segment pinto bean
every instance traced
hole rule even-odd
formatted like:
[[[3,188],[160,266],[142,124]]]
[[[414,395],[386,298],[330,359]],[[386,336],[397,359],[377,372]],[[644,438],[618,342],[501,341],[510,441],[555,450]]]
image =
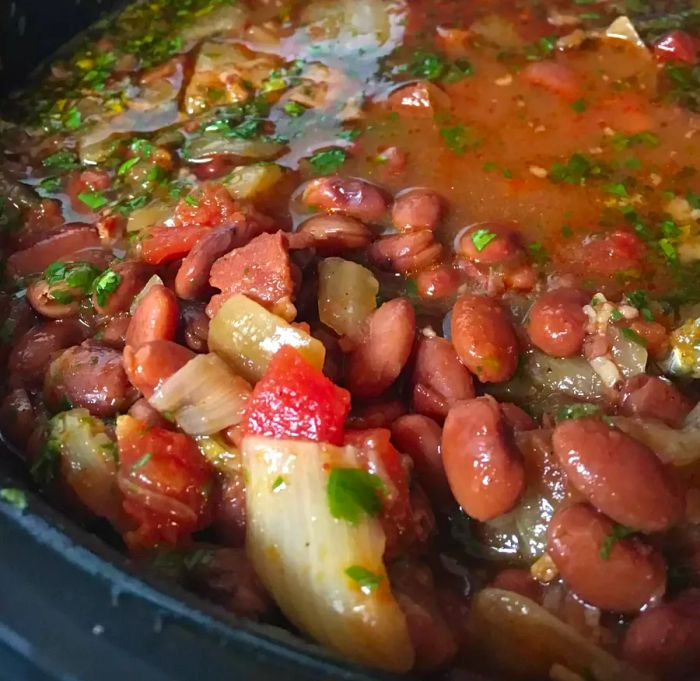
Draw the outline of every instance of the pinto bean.
[[[26,249],[14,253],[7,259],[7,271],[9,276],[21,276],[41,272],[52,262],[65,259],[80,251],[87,249],[100,249],[100,240],[97,232],[92,226],[72,226],[64,229],[43,239]]]
[[[108,294],[101,303],[97,294],[93,294],[93,306],[102,315],[114,315],[128,311],[136,295],[143,289],[151,275],[153,270],[144,263],[137,261],[123,261],[112,266],[111,270],[119,276],[119,282],[115,290]]]
[[[452,496],[442,460],[441,447],[442,430],[438,423],[432,419],[419,414],[408,414],[396,419],[391,427],[392,441],[399,451],[410,456],[413,462],[415,475],[433,502],[443,507],[449,506]]]
[[[481,222],[470,226],[464,230],[458,238],[456,245],[456,251],[463,257],[475,263],[487,265],[501,264],[510,262],[524,254],[524,249],[518,234],[512,227],[501,223]]]
[[[462,281],[460,274],[457,270],[449,266],[443,265],[439,265],[435,269],[423,270],[415,277],[417,293],[420,298],[429,300],[434,299],[443,299],[455,294]]]
[[[131,318],[128,313],[122,313],[108,319],[100,329],[99,336],[96,336],[100,342],[107,346],[122,351],[126,343],[126,336],[130,324]]]
[[[509,380],[517,370],[518,354],[518,342],[511,322],[503,308],[493,298],[472,294],[465,294],[456,301],[452,311],[451,332],[452,342],[462,363],[483,382],[500,382]]]
[[[173,340],[175,336],[179,312],[176,296],[171,290],[162,285],[158,284],[151,287],[139,302],[133,314],[126,336],[126,345],[136,349],[146,343],[156,340]]]
[[[398,195],[392,208],[392,221],[397,230],[404,232],[427,230],[434,231],[438,226],[442,216],[443,207],[441,198],[437,193],[431,190],[418,188],[409,190]]]
[[[346,427],[351,429],[358,430],[381,428],[389,428],[394,421],[403,415],[406,411],[404,404],[399,400],[379,400],[377,401],[371,401],[358,408],[354,408],[352,414],[349,415],[346,421]]]
[[[621,392],[620,412],[628,416],[638,416],[644,418],[655,418],[674,428],[680,428],[684,420],[692,408],[692,402],[675,387],[671,382],[666,379],[646,374],[640,374],[629,378],[624,382]]]
[[[150,428],[155,427],[169,429],[173,425],[168,421],[144,398],[141,398],[132,404],[128,411],[129,415],[136,419]]]
[[[387,200],[379,188],[361,179],[328,176],[312,180],[306,186],[302,195],[302,201],[305,205],[332,213],[339,212],[366,222],[376,222],[384,216],[387,210]]]
[[[641,669],[654,672],[665,678],[682,678],[700,668],[700,590],[692,589],[683,593],[673,602],[648,610],[637,617],[630,625],[624,636],[622,648],[623,656]]]
[[[82,344],[67,349],[52,362],[46,375],[44,385],[44,396],[47,404],[54,411],[64,410],[66,401],[74,407],[86,408],[96,417],[109,417],[125,410],[135,401],[137,395],[128,380],[122,364],[120,352],[90,340]]]
[[[371,243],[373,236],[370,230],[360,221],[344,215],[317,215],[303,222],[297,231],[288,235],[289,247],[294,250],[306,248],[313,248],[323,255],[339,255],[346,251],[364,248]]]
[[[631,437],[595,418],[580,418],[559,423],[553,434],[553,448],[571,484],[596,507],[618,523],[645,532],[664,531],[682,520],[685,512],[685,498],[671,470],[664,466],[652,450]]]
[[[395,381],[409,359],[415,338],[416,322],[413,306],[404,298],[396,298],[384,304],[372,313],[366,337],[348,357],[347,376],[348,387],[354,397],[370,398],[379,396]]]
[[[475,395],[472,375],[460,361],[452,345],[448,340],[439,337],[429,338],[422,337],[418,343],[413,374],[413,385],[412,402],[414,411],[442,422],[452,405],[459,400],[472,399]]]
[[[547,550],[563,578],[580,598],[597,607],[614,612],[629,613],[636,612],[654,599],[663,596],[666,582],[666,565],[661,555],[657,551],[636,538],[615,538],[615,525],[606,516],[586,504],[577,504],[555,512],[548,531]]]
[[[500,571],[490,585],[494,588],[515,592],[538,603],[542,602],[542,586],[531,575],[528,569],[507,568]]]
[[[588,318],[582,308],[588,300],[581,292],[570,288],[560,288],[545,293],[539,297],[530,309],[527,325],[527,331],[532,343],[542,351],[554,357],[571,357],[580,354],[586,333]]]
[[[4,436],[17,446],[25,446],[35,427],[35,413],[29,397],[25,389],[19,388],[12,391],[5,396],[0,407],[0,427]]]
[[[125,347],[123,354],[123,364],[130,382],[148,399],[160,384],[185,365],[195,354],[187,348],[174,342],[163,340],[155,340],[142,345],[136,350],[129,346]]]
[[[44,371],[54,353],[82,341],[84,337],[83,327],[74,319],[47,322],[31,329],[20,338],[11,351],[8,363],[8,367],[11,374],[11,382],[14,387],[41,385],[44,375]]]
[[[457,501],[470,516],[482,521],[491,519],[510,511],[518,501],[525,488],[525,476],[522,456],[507,430],[497,402],[490,395],[459,402],[451,408],[446,418],[442,436],[442,458],[449,485]]]
[[[185,257],[175,279],[175,291],[180,298],[187,300],[196,300],[202,298],[210,291],[209,278],[211,268],[215,261],[230,251],[234,243],[235,229],[230,227],[213,228],[201,239],[197,242],[190,252]]]
[[[433,233],[427,229],[404,234],[394,235],[383,237],[373,243],[367,250],[367,257],[374,265],[381,269],[407,274],[425,269],[436,263],[442,252],[442,245],[434,239]]]
[[[50,285],[44,279],[40,279],[28,285],[27,292],[27,299],[35,311],[44,317],[52,319],[60,319],[77,315],[80,307],[80,300],[78,296],[70,302],[62,303],[52,297],[51,292],[57,288]],[[61,292],[66,294],[72,298],[71,289],[61,288]]]

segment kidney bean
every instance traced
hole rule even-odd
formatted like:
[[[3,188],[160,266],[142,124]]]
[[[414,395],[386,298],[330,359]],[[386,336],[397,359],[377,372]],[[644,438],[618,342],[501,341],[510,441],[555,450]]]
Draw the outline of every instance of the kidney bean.
[[[107,320],[101,327],[99,333],[96,337],[101,343],[107,346],[122,351],[126,343],[126,335],[130,324],[131,318],[128,313],[121,313]]]
[[[449,266],[439,265],[435,269],[425,270],[418,273],[415,278],[417,293],[420,298],[425,299],[439,299],[446,298],[456,293],[457,290],[462,282],[462,279],[458,271]]]
[[[209,279],[211,269],[214,262],[231,250],[234,244],[235,229],[231,227],[222,227],[209,230],[206,235],[199,240],[183,260],[175,279],[175,291],[180,298],[187,300],[195,300],[205,297],[210,290]]]
[[[415,357],[415,364],[412,378],[413,382],[412,404],[415,411],[440,421],[443,421],[452,405],[459,400],[472,399],[475,395],[472,375],[460,361],[452,345],[448,340],[438,337],[428,338],[424,337],[419,340]]]
[[[451,100],[448,94],[433,83],[424,80],[407,84],[399,87],[389,94],[387,103],[390,110],[415,118],[433,118],[436,111],[443,109],[449,109],[451,105]]]
[[[380,172],[385,175],[398,175],[404,172],[407,166],[408,160],[408,154],[402,148],[395,146],[391,146],[386,148],[379,148],[379,154],[381,161]]]
[[[396,198],[392,210],[392,221],[397,230],[404,232],[427,230],[433,231],[439,226],[443,208],[441,197],[435,192],[428,189],[417,188],[400,193]]]
[[[362,430],[380,428],[389,428],[394,421],[403,415],[406,411],[404,404],[399,400],[379,400],[366,403],[359,407],[355,407],[346,420],[346,427],[355,430]]]
[[[456,249],[461,256],[475,263],[489,265],[505,263],[523,255],[524,250],[518,234],[512,227],[501,223],[487,222],[481,222],[470,226],[457,238]]]
[[[666,582],[666,565],[660,553],[636,538],[614,538],[615,524],[601,513],[586,504],[577,504],[557,511],[552,519],[548,532],[547,550],[563,578],[577,595],[585,601],[604,610],[623,613],[636,612],[654,599],[663,596]]]
[[[470,516],[482,521],[489,520],[510,511],[518,501],[525,488],[525,476],[522,455],[510,437],[497,402],[490,395],[459,402],[449,410],[442,433],[442,458],[449,485],[457,501]]]
[[[367,248],[367,256],[370,262],[381,269],[407,274],[427,268],[436,263],[442,252],[442,245],[434,239],[433,233],[429,229],[403,234],[382,237]]]
[[[522,409],[513,403],[501,402],[499,406],[506,423],[514,432],[519,432],[533,430],[538,428],[533,418]]]
[[[7,261],[7,272],[10,277],[23,276],[30,274],[41,272],[54,261],[65,260],[77,252],[87,249],[100,249],[100,241],[96,230],[90,226],[68,227],[39,241],[30,247],[10,255]]]
[[[51,287],[44,279],[40,279],[28,285],[27,292],[27,299],[35,311],[44,317],[52,319],[59,319],[77,315],[80,307],[80,292],[74,299],[72,293],[72,289],[62,287]],[[55,291],[60,288],[60,292],[71,298],[71,302],[61,303],[54,299],[51,295],[51,290]]]
[[[114,315],[128,311],[136,295],[143,289],[153,272],[152,268],[139,261],[125,261],[114,264],[110,269],[121,277],[115,290],[105,296],[101,305],[98,296],[94,293],[92,299],[94,308],[102,315]]]
[[[122,364],[121,352],[89,340],[80,345],[69,348],[52,361],[44,380],[44,395],[47,405],[54,411],[60,411],[66,408],[66,403],[76,407],[86,408],[96,417],[109,417],[125,410],[135,401],[137,395],[128,380]]]
[[[77,320],[70,319],[66,320],[47,322],[31,329],[22,336],[13,347],[8,360],[8,367],[11,374],[11,383],[16,387],[41,385],[44,375],[44,371],[54,353],[82,341],[84,337],[84,330]]]
[[[629,416],[636,416],[644,418],[655,418],[674,428],[680,428],[693,406],[691,401],[684,395],[667,379],[646,374],[640,374],[629,378],[624,382],[621,392],[620,410],[622,414]]]
[[[527,326],[527,332],[532,343],[547,354],[556,357],[570,357],[580,354],[582,347],[588,322],[588,318],[582,308],[589,300],[578,290],[567,288],[560,288],[545,293],[538,298],[529,311]]]
[[[681,594],[675,601],[646,611],[633,620],[625,634],[622,646],[622,655],[641,669],[659,674],[666,678],[674,678],[685,677],[700,668],[700,590],[692,589]]]
[[[452,343],[462,363],[483,382],[500,382],[509,380],[517,370],[518,354],[518,342],[511,322],[503,308],[492,298],[474,294],[465,294],[457,300],[452,310],[451,333]]]
[[[35,427],[35,415],[34,410],[26,390],[19,388],[12,391],[5,396],[0,407],[0,425],[3,435],[16,445],[25,446]]]
[[[184,340],[186,345],[195,352],[202,353],[208,351],[209,318],[206,314],[203,308],[189,306],[183,309],[183,319],[185,323],[184,334]]]
[[[685,512],[685,498],[671,470],[664,466],[652,450],[616,428],[612,428],[597,418],[580,418],[559,423],[553,434],[553,449],[571,484],[596,507],[618,523],[645,532],[663,531],[681,521]]]
[[[169,429],[173,426],[169,421],[167,421],[145,398],[141,398],[132,404],[128,411],[129,415],[151,428],[155,427]]]
[[[382,305],[370,315],[368,330],[365,338],[349,356],[347,367],[347,385],[354,397],[370,398],[379,396],[395,381],[409,359],[415,338],[416,322],[413,306],[404,298],[396,298]]]
[[[529,570],[517,568],[507,568],[500,571],[493,580],[490,586],[494,588],[515,592],[538,603],[542,603],[542,586],[531,575]]]
[[[441,444],[442,430],[438,423],[432,419],[419,414],[409,414],[400,417],[391,425],[392,441],[399,451],[410,456],[413,462],[415,474],[418,480],[424,488],[433,502],[444,508],[453,500],[443,464],[441,452]]]
[[[220,541],[229,546],[243,546],[245,542],[246,528],[246,490],[243,472],[227,475],[222,478],[218,491],[214,515],[213,527]]]
[[[375,222],[381,220],[387,210],[387,200],[379,188],[361,179],[328,176],[312,180],[306,186],[302,195],[302,202],[307,206],[330,212],[339,212],[366,222]]]
[[[179,314],[177,299],[174,293],[163,285],[158,284],[151,287],[139,302],[133,313],[126,337],[126,345],[136,349],[146,343],[156,340],[174,340]]]
[[[147,398],[151,396],[161,383],[185,365],[195,354],[187,348],[171,341],[157,340],[143,344],[136,350],[129,346],[125,347],[123,354],[123,364],[130,382]]]
[[[288,235],[289,247],[293,250],[308,248],[313,248],[324,255],[337,255],[349,250],[364,248],[371,243],[373,236],[369,229],[360,221],[344,215],[317,215],[307,220],[301,224],[297,231]]]

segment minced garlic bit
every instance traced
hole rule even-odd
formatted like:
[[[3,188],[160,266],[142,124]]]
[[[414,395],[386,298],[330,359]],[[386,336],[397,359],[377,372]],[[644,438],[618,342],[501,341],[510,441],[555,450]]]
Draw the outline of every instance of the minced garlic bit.
[[[550,25],[558,27],[572,26],[576,26],[580,24],[581,20],[579,16],[574,14],[564,14],[553,8],[548,14],[547,21]]]
[[[501,86],[508,86],[512,84],[513,78],[512,74],[509,73],[499,78],[494,81],[496,85]]]
[[[616,364],[610,359],[604,356],[599,356],[588,361],[590,365],[606,387],[613,388],[623,379]]]
[[[557,568],[549,554],[545,553],[531,565],[530,573],[533,578],[542,583],[549,583],[553,581],[558,577],[559,573]]]
[[[603,293],[598,292],[593,296],[590,304],[583,306],[583,310],[588,318],[587,333],[592,334],[602,334],[606,333],[610,322],[622,318],[629,320],[635,319],[639,317],[639,310],[628,302],[625,297],[619,304],[615,304],[607,300]]]
[[[437,334],[434,329],[430,326],[426,326],[421,330],[421,334],[425,337],[429,338],[433,338],[437,336]]]
[[[535,176],[542,179],[547,178],[548,172],[545,168],[535,165],[530,165],[529,168],[529,172]]]

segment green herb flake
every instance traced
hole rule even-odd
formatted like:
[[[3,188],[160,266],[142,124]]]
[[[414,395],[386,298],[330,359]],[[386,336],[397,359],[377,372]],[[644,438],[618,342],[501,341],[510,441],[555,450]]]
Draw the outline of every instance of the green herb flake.
[[[614,183],[606,185],[605,190],[606,192],[615,196],[622,197],[628,197],[627,189],[623,183]]]
[[[382,496],[385,492],[385,485],[377,475],[359,469],[338,467],[331,470],[329,475],[327,487],[327,498],[331,515],[335,518],[345,520],[353,525],[357,525],[363,516],[376,517],[382,509]]]
[[[577,113],[583,113],[588,109],[588,105],[585,99],[581,98],[571,103],[571,108]]]
[[[92,191],[88,192],[82,192],[78,194],[78,199],[92,210],[94,211],[98,210],[107,204],[109,202],[100,191]]]
[[[443,83],[450,84],[458,82],[474,74],[474,70],[472,65],[467,59],[458,59],[448,66],[441,79]]]
[[[107,269],[95,279],[92,284],[92,289],[96,296],[98,305],[103,306],[105,305],[110,295],[116,291],[122,280],[121,274],[111,269]]]
[[[600,557],[604,560],[609,560],[613,547],[617,542],[634,534],[635,530],[626,526],[615,524],[612,530],[605,539],[602,544],[600,550]]]
[[[337,148],[330,149],[317,152],[310,157],[309,161],[314,170],[320,174],[331,174],[338,170],[340,166],[344,163],[347,157],[346,153],[343,149]]]
[[[47,193],[58,193],[62,187],[62,183],[60,178],[55,176],[49,176],[42,179],[37,185],[40,190]]]
[[[471,241],[478,252],[483,251],[493,240],[497,238],[497,234],[494,233],[485,228],[481,228],[474,231],[471,235]]]
[[[463,154],[466,150],[475,148],[480,144],[480,140],[476,135],[472,128],[460,124],[452,126],[445,126],[440,129],[440,134],[449,149],[454,153],[458,155]]]
[[[68,110],[64,119],[64,123],[66,127],[70,130],[74,130],[81,126],[82,118],[80,111],[77,108],[73,107]]]
[[[558,162],[554,163],[549,173],[549,178],[553,181],[558,183],[581,184],[588,178],[603,177],[607,174],[607,170],[602,166],[589,157],[581,153],[575,153],[564,163]]]
[[[647,342],[639,333],[628,327],[625,327],[621,329],[622,336],[627,340],[641,346],[645,348],[647,347]]]
[[[141,159],[137,157],[133,157],[129,159],[120,164],[116,173],[121,176],[125,174],[134,166],[138,163]]]
[[[369,594],[375,591],[380,585],[384,578],[383,576],[372,572],[361,566],[357,565],[352,565],[345,570],[345,574],[356,583],[365,594]]]
[[[135,462],[131,465],[129,471],[134,472],[145,466],[153,457],[153,454],[150,452],[148,452],[143,455]]]
[[[554,418],[556,423],[567,420],[573,420],[581,418],[597,417],[601,415],[602,409],[598,405],[587,403],[579,403],[575,404],[564,405],[557,408],[554,414]]]
[[[63,149],[48,156],[42,160],[42,164],[44,167],[51,168],[58,170],[69,170],[79,168],[80,164],[76,156],[73,152]]]
[[[302,115],[307,111],[306,107],[299,103],[295,101],[289,101],[284,104],[283,109],[286,114],[292,117],[298,117]]]
[[[528,250],[534,263],[542,267],[550,261],[550,257],[544,246],[541,242],[534,242],[528,245]]]
[[[272,491],[275,492],[286,487],[286,481],[284,477],[280,475],[276,477],[272,484]]]
[[[627,301],[633,306],[638,309],[641,315],[648,321],[654,321],[654,315],[651,309],[648,295],[643,289],[636,289],[625,294]]]
[[[343,130],[337,133],[336,137],[337,137],[346,141],[351,142],[358,138],[362,131],[358,128],[350,128],[352,129]]]
[[[25,492],[23,490],[15,488],[2,488],[0,491],[0,499],[5,502],[13,506],[22,512],[27,506],[27,501]]]
[[[437,80],[441,78],[445,72],[447,67],[446,61],[441,55],[437,53],[418,50],[414,55],[414,57],[409,67],[411,74],[419,78],[424,78],[428,80]]]

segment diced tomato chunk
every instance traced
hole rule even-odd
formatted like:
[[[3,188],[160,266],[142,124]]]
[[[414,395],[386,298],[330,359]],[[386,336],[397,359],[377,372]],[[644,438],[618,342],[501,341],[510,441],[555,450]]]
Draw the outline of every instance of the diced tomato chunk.
[[[232,295],[241,293],[276,312],[282,307],[290,304],[293,291],[293,285],[287,243],[282,233],[278,232],[274,234],[263,233],[246,245],[235,249],[217,260],[211,268],[210,277],[211,285],[221,290],[222,294],[213,296],[207,308],[207,314],[213,318],[221,305]]]
[[[645,247],[642,241],[633,233],[623,230],[618,230],[605,234],[586,237],[582,242],[567,244],[560,251],[562,259],[568,263],[572,270],[584,277],[597,275],[611,277],[621,274],[636,276],[643,270]]]
[[[210,492],[214,479],[213,471],[190,436],[156,427],[150,427],[129,416],[119,417],[117,429],[120,463],[118,483],[125,498],[124,511],[136,524],[136,529],[125,534],[125,541],[134,550],[149,548],[160,543],[178,544],[187,539],[194,532],[202,529],[210,523],[212,515]]]
[[[175,210],[174,221],[176,227],[217,227],[236,223],[240,218],[241,208],[223,185],[216,183],[211,183],[203,186],[201,192],[196,192],[185,199],[181,199]]]
[[[549,60],[544,60],[531,63],[522,71],[521,75],[523,79],[533,85],[541,87],[566,100],[574,100],[581,96],[582,92],[581,82],[575,72],[566,66],[557,62]]]
[[[660,38],[654,45],[654,54],[658,62],[679,61],[688,64],[697,64],[697,45],[694,38],[689,34],[681,30],[674,30]]]
[[[79,198],[80,194],[92,194],[105,190],[110,187],[111,182],[109,174],[103,171],[87,170],[82,172],[73,174],[67,184],[65,193],[69,196],[72,208],[76,211],[82,213],[98,212],[99,208],[90,205]]]
[[[387,429],[376,428],[363,430],[348,430],[345,436],[345,444],[356,447],[366,462],[367,470],[383,477],[388,493],[380,519],[386,536],[385,556],[393,557],[409,546],[414,540],[414,528],[409,490],[408,477],[402,463],[400,454],[390,442],[391,432]]]
[[[169,227],[155,226],[148,229],[145,237],[140,244],[140,255],[142,260],[150,264],[157,265],[172,261],[185,256],[208,231],[197,226],[183,227]]]
[[[341,445],[344,437],[344,423],[350,407],[350,394],[337,386],[318,370],[306,362],[296,350],[284,345],[273,357],[264,376],[256,385],[248,404],[242,425],[243,434],[273,437],[281,439],[301,439]]]

